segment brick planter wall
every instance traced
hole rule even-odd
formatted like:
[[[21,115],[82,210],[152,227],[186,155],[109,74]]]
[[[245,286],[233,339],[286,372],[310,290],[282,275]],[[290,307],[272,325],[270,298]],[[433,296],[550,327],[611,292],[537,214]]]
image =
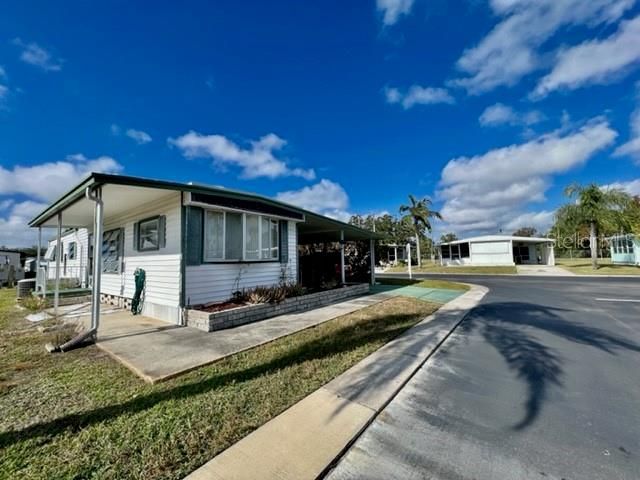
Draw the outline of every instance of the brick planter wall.
[[[187,325],[209,332],[251,323],[275,316],[297,312],[320,307],[343,300],[350,297],[369,293],[369,284],[360,284],[296,297],[288,298],[277,304],[267,304],[249,305],[214,313],[191,309],[187,310],[186,321]]]

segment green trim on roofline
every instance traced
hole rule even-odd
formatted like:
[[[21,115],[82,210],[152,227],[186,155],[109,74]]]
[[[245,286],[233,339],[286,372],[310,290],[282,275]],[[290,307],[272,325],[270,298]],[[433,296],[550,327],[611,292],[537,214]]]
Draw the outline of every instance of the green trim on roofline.
[[[109,184],[160,189],[207,194],[215,194],[231,198],[248,199],[259,201],[268,204],[288,208],[309,217],[314,217],[333,224],[340,229],[357,233],[373,239],[382,239],[381,235],[326,216],[322,215],[258,194],[225,188],[194,184],[152,179],[146,178],[93,172],[76,186],[63,195],[51,205],[29,222],[29,227],[36,227],[47,221],[61,210],[84,198],[86,188]]]

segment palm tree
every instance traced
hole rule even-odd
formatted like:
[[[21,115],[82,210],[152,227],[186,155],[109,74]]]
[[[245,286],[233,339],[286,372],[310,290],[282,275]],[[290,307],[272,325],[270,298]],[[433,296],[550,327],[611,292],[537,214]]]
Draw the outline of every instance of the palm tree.
[[[416,236],[417,246],[418,267],[421,267],[420,239],[425,229],[429,232],[432,232],[431,218],[436,218],[442,220],[441,214],[437,211],[431,210],[432,201],[428,197],[418,200],[412,195],[409,195],[410,205],[401,205],[399,209],[400,213],[404,214],[405,212],[411,218]]]
[[[615,218],[620,211],[628,203],[629,195],[622,191],[615,189],[602,190],[595,182],[585,186],[574,183],[565,188],[565,195],[578,201],[575,204],[568,206],[567,215],[578,224],[589,225],[589,241],[593,270],[598,269],[598,259],[597,238],[599,230],[605,224],[614,222],[618,223]]]

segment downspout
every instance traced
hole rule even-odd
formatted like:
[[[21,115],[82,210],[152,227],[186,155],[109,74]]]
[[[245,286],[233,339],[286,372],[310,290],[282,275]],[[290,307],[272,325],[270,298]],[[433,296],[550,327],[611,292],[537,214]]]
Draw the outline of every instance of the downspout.
[[[38,294],[43,290],[39,284],[41,280],[40,269],[41,258],[42,238],[42,228],[40,225],[38,228],[38,244],[37,248],[36,269],[36,293]]]
[[[342,229],[340,232],[340,256],[341,278],[341,286],[345,286],[346,281],[345,268],[345,241],[344,232]]]
[[[91,328],[97,335],[97,330],[99,326],[100,316],[100,303],[102,255],[103,217],[103,202],[101,196],[101,189],[98,187],[93,193],[88,186],[85,191],[85,195],[88,200],[95,202],[94,219],[94,233],[93,238],[94,242],[92,300],[91,324]]]
[[[57,216],[57,231],[56,244],[55,275],[54,303],[54,314],[57,318],[58,315],[59,303],[60,274],[60,262],[62,254],[62,243],[61,239],[62,223],[62,212],[60,211]]]
[[[186,297],[186,261],[188,242],[187,234],[188,230],[188,221],[189,217],[187,213],[187,207],[185,206],[184,193],[183,191],[180,192],[181,212],[181,251],[180,274],[180,317],[179,321],[181,326],[186,326],[188,323],[188,310],[187,306],[189,302]]]
[[[78,334],[78,335],[62,345],[47,344],[45,347],[49,352],[64,352],[81,346],[88,342],[95,342],[97,339],[97,334],[100,317],[100,294],[102,251],[101,247],[103,230],[103,202],[101,198],[101,191],[100,186],[96,188],[94,194],[88,186],[85,191],[85,197],[89,200],[95,202],[94,219],[94,252],[92,297],[91,328]]]

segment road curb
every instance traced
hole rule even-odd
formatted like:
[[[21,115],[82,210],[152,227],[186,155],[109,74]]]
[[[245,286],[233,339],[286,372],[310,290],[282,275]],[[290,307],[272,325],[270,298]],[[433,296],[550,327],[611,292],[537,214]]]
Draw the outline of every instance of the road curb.
[[[570,278],[574,279],[587,278],[629,278],[640,279],[640,274],[636,275],[629,275],[625,274],[615,275],[593,274],[584,274],[572,273],[559,275],[528,274],[524,273],[518,274],[513,274],[467,273],[451,271],[453,272],[413,272],[414,279],[432,276],[441,276],[445,277],[458,276],[481,277],[513,277],[546,278]],[[390,272],[376,275],[381,278],[408,278],[408,272]]]
[[[214,479],[218,480],[263,479],[293,480],[314,479],[326,473],[431,356],[486,294],[488,288],[471,284],[470,290],[447,304],[348,370],[239,441],[187,476],[188,480]]]

